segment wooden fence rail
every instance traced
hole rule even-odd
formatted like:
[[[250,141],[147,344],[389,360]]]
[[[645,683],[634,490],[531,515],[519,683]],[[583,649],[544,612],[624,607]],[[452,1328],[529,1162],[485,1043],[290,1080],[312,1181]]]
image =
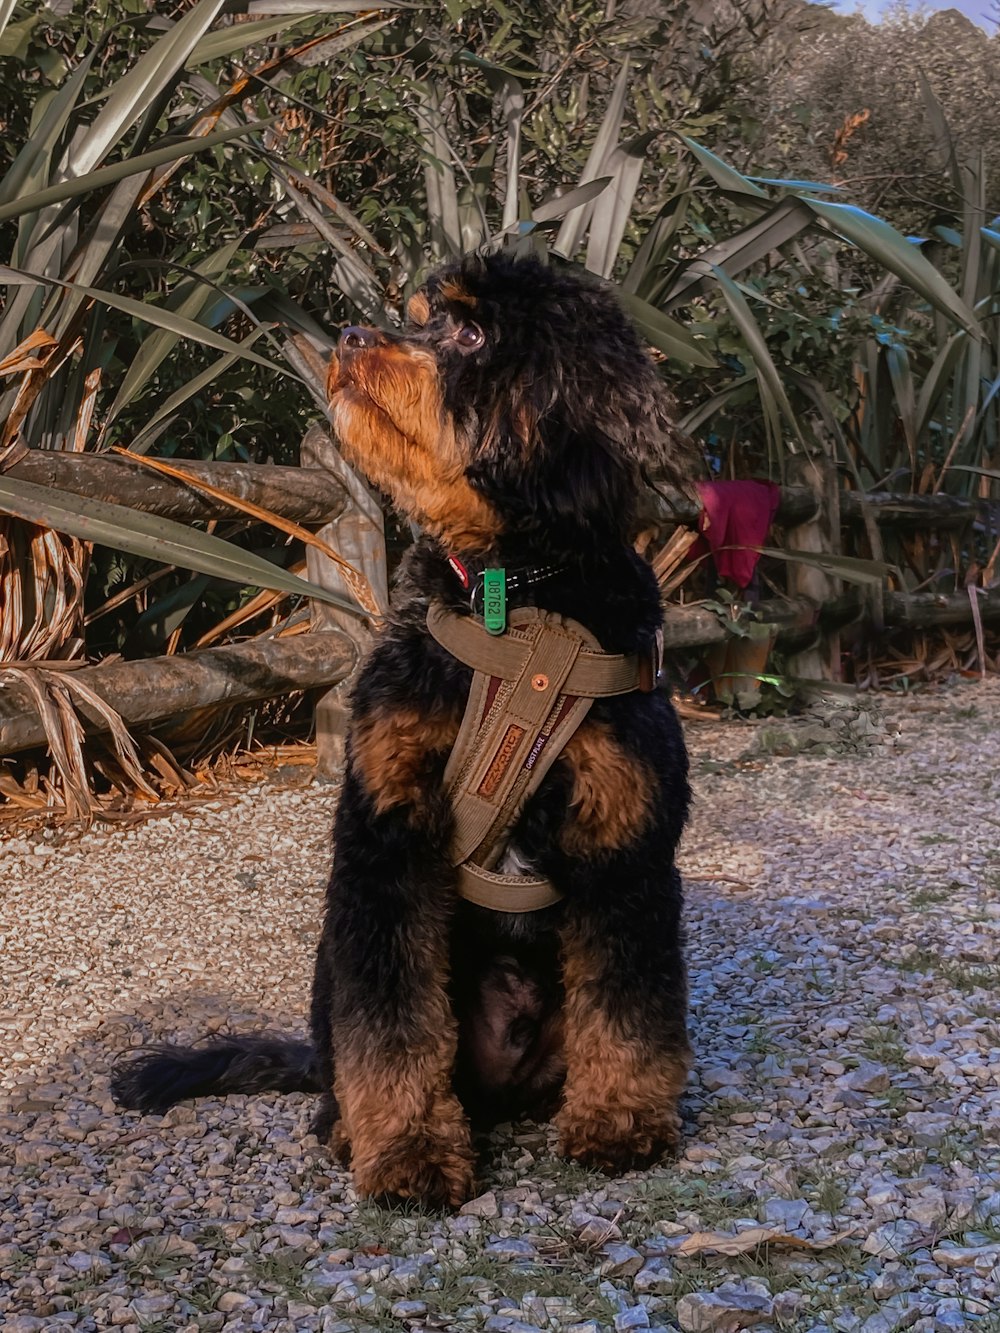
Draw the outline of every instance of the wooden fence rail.
[[[113,500],[122,505],[183,522],[247,518],[242,511],[176,479],[153,471],[120,455],[72,453],[50,450],[30,450],[8,470],[11,477],[57,488],[85,497]],[[195,478],[302,524],[324,524],[337,518],[344,511],[348,496],[344,484],[332,473],[323,469],[237,463],[211,463],[169,460]]]
[[[8,470],[12,477],[65,490],[77,495],[106,499],[113,496],[116,503],[180,521],[240,518],[241,511],[176,479],[161,475],[119,454],[80,454],[49,450],[30,450]],[[339,518],[349,500],[347,480],[327,467],[169,460],[197,479],[303,524],[324,524]],[[945,495],[919,495],[873,492],[840,491],[840,515],[842,523],[862,523],[867,513],[878,523],[904,530],[922,527],[953,528],[974,520],[986,502]],[[652,492],[645,517],[652,523],[696,525],[701,507],[696,500],[665,487],[661,495]],[[815,492],[810,486],[782,486],[776,520],[785,526],[803,524],[815,516],[817,509]]]
[[[259,638],[238,644],[199,650],[184,654],[73,669],[73,676],[89,687],[130,725],[151,724],[193,709],[214,705],[247,703],[296,691],[332,686],[349,676],[357,661],[356,647],[346,634],[334,630],[293,635],[285,638]],[[29,687],[17,677],[35,669],[29,664],[11,669],[0,668],[0,755],[46,744],[46,736]],[[83,704],[78,709],[89,730],[106,731],[106,720]]]
[[[366,621],[313,604],[311,632],[281,638],[261,637],[242,643],[171,656],[71,669],[130,725],[151,725],[195,708],[247,703],[299,690],[317,691],[317,738],[320,768],[333,768],[342,756],[346,691],[357,664],[372,639]],[[325,427],[313,426],[303,442],[303,467],[223,463],[177,462],[192,477],[299,523],[321,528],[326,541],[365,573],[381,607],[387,606],[385,550],[379,502],[344,465]],[[777,520],[786,530],[789,550],[838,551],[840,529],[863,522],[905,533],[927,527],[953,531],[985,516],[996,527],[1000,504],[941,495],[862,494],[839,489],[831,466],[804,461],[794,484],[782,488]],[[9,469],[14,477],[117,503],[184,522],[247,518],[243,511],[180,480],[153,472],[121,456],[29,451]],[[865,600],[855,588],[846,589],[801,565],[789,580],[789,596],[765,601],[754,611],[799,663],[819,662],[827,675],[836,659],[838,629],[865,614]],[[972,596],[982,623],[1000,623],[1000,587],[987,592],[906,594],[882,590],[877,602],[881,624],[887,629],[969,624],[973,619]],[[23,675],[32,665],[0,665],[0,756],[47,743],[44,728]],[[663,632],[667,651],[710,647],[731,637],[723,617],[705,605],[670,606]],[[651,495],[643,526],[664,529],[698,524],[699,504],[692,498],[668,491]],[[308,577],[332,590],[345,591],[339,568],[328,558],[310,549]],[[104,721],[83,705],[84,725],[100,731]]]

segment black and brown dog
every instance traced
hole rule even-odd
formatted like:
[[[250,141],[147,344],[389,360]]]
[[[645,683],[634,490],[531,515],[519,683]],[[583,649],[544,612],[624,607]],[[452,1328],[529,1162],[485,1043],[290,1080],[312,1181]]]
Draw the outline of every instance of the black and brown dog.
[[[507,862],[550,879],[563,901],[533,913],[495,912],[459,899],[451,859],[452,807],[441,780],[470,688],[471,671],[430,636],[425,619],[431,602],[472,615],[466,583],[488,566],[508,570],[511,606],[536,605],[581,623],[608,653],[647,653],[656,638],[662,615],[655,578],[629,544],[644,468],[676,469],[681,454],[662,381],[612,294],[596,280],[531,259],[496,255],[468,259],[435,274],[409,302],[407,329],[398,335],[361,327],[345,330],[329,374],[333,419],[344,450],[423,532],[404,560],[391,614],[356,683],[347,772],[336,820],[334,865],[314,978],[310,1044],[260,1038],[222,1038],[194,1048],[158,1047],[119,1064],[112,1087],[121,1105],[152,1111],[203,1093],[306,1089],[323,1094],[316,1129],[351,1163],[359,1193],[457,1205],[474,1190],[472,1123],[554,1112],[565,1155],[610,1170],[646,1163],[678,1140],[677,1102],[689,1068],[680,881],[673,859],[688,807],[687,762],[680,728],[665,692],[632,692],[596,701],[512,829]]]

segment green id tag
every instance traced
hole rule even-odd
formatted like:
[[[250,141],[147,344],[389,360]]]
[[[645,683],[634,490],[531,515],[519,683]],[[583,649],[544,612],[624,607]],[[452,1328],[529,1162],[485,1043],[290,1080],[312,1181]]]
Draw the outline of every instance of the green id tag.
[[[491,635],[504,634],[506,627],[506,580],[505,569],[488,568],[483,571],[483,608],[484,626]]]

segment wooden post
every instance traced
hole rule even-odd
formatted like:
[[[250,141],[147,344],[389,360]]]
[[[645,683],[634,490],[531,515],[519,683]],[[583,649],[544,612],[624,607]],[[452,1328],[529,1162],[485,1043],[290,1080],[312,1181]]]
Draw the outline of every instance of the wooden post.
[[[388,610],[387,568],[382,511],[376,499],[344,462],[326,426],[315,423],[306,434],[301,444],[301,463],[304,468],[320,468],[333,475],[345,488],[348,498],[342,513],[319,530],[319,536],[367,578],[382,615]],[[317,695],[315,707],[317,756],[317,773],[329,776],[338,773],[343,765],[348,715],[348,700],[355,673]],[[340,629],[349,635],[357,647],[359,663],[375,637],[373,622],[323,603],[312,602],[312,626],[316,630]],[[326,589],[352,597],[337,564],[311,546],[306,551],[308,579]]]
[[[815,514],[803,522],[787,529],[786,544],[788,552],[835,554],[841,551],[840,528],[839,482],[836,469],[830,457],[818,452],[793,455],[788,462],[788,483],[792,486],[805,486],[812,490],[816,503]],[[835,628],[823,634],[819,632],[811,645],[789,658],[788,673],[797,678],[835,681],[840,679],[840,634]],[[791,598],[804,597],[819,607],[836,599],[842,591],[841,580],[814,565],[793,561],[788,564],[788,593]]]

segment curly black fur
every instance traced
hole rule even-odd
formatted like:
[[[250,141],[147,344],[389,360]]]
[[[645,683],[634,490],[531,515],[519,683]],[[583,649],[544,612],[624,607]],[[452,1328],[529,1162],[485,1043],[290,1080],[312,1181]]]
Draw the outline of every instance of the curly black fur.
[[[404,558],[389,618],[355,686],[349,762],[335,825],[335,856],[314,980],[311,1048],[259,1039],[227,1039],[194,1049],[163,1047],[118,1067],[112,1088],[122,1105],[155,1111],[192,1094],[320,1087],[324,1130],[337,1119],[336,1087],[361,1189],[457,1202],[471,1186],[461,1119],[449,1100],[454,1089],[466,1110],[484,1121],[553,1108],[567,1082],[560,1117],[564,1149],[580,1159],[616,1167],[648,1158],[671,1140],[672,1104],[687,1062],[680,881],[672,863],[688,807],[687,763],[680,727],[665,693],[634,693],[595,702],[585,725],[611,745],[623,772],[621,800],[630,800],[628,773],[642,773],[650,794],[648,811],[626,841],[595,837],[590,851],[564,836],[581,817],[571,762],[560,758],[521,817],[511,839],[521,863],[554,881],[565,901],[542,912],[517,916],[489,912],[456,899],[449,857],[451,810],[440,784],[447,753],[431,745],[416,764],[409,798],[392,800],[359,741],[371,720],[432,719],[461,715],[471,673],[429,637],[424,621],[431,600],[468,615],[468,596],[446,559],[456,548],[474,579],[487,564],[517,568],[558,562],[559,574],[511,598],[577,619],[611,652],[647,652],[662,619],[656,579],[629,545],[642,468],[684,471],[664,384],[611,293],[594,279],[527,259],[493,256],[470,258],[435,274],[410,308],[418,321],[400,335],[348,329],[330,378],[335,419],[345,450],[391,491],[403,511],[429,529]],[[399,377],[424,373],[430,364],[443,443],[429,445],[414,423],[417,388],[399,388]],[[607,1035],[607,1085],[580,1072],[586,1024]],[[443,519],[420,488],[425,475],[448,477],[455,498]],[[399,1087],[398,1125],[374,1128],[378,1087]],[[379,474],[391,449],[401,480]],[[445,1060],[447,1087],[430,1071]]]

